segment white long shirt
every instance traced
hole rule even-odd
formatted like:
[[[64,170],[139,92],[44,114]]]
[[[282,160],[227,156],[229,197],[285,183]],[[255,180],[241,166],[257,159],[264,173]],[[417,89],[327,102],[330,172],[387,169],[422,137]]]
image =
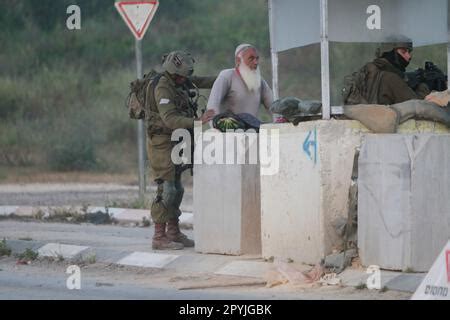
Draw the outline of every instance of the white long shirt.
[[[214,110],[216,115],[229,110],[236,114],[243,113],[249,113],[257,118],[260,105],[263,104],[268,111],[273,101],[272,91],[265,80],[262,78],[262,85],[258,91],[249,91],[246,85],[236,70],[237,69],[227,69],[220,72],[212,88],[206,108]]]

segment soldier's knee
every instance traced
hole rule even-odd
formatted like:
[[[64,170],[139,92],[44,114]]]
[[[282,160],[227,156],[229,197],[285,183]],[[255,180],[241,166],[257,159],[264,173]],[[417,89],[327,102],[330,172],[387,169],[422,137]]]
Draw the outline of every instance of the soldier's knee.
[[[171,181],[164,181],[163,186],[162,201],[164,202],[167,207],[172,207],[176,201],[179,196],[179,192],[175,184],[175,182]]]

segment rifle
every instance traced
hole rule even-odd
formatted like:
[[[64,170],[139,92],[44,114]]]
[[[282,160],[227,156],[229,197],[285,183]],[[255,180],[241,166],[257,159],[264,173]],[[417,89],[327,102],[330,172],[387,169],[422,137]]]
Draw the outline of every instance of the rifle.
[[[408,86],[414,90],[415,90],[420,83],[425,83],[431,91],[443,91],[447,89],[447,75],[442,72],[433,62],[427,61],[424,69],[420,68],[414,71],[405,73],[407,80]]]
[[[193,111],[195,118],[198,118],[198,106],[199,108],[198,102],[200,97],[204,97],[200,95],[199,89],[193,82],[188,79],[187,83],[184,85],[184,89],[188,93],[189,97],[189,106]],[[194,150],[194,129],[187,129],[190,133],[191,145],[191,164],[184,164],[176,165],[175,168],[176,175],[178,178],[181,177],[182,173],[187,170],[190,170],[191,176],[193,176],[193,172]],[[180,140],[178,143],[182,142]]]

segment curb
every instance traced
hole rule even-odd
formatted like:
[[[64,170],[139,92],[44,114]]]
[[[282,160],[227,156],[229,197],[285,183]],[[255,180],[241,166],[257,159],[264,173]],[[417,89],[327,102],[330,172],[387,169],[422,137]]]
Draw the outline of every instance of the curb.
[[[38,258],[49,258],[61,261],[66,260],[75,264],[83,264],[104,263],[124,267],[150,268],[154,269],[175,271],[181,274],[185,272],[204,272],[216,275],[247,278],[252,278],[256,280],[263,280],[268,271],[273,270],[275,264],[251,257],[215,255],[207,255],[196,253],[181,254],[171,251],[159,253],[149,252],[111,250],[93,247],[59,243],[47,243],[39,241],[13,240],[6,240],[6,244],[11,250],[13,254],[20,254],[30,249],[38,253]],[[388,271],[381,271],[382,280],[381,287],[385,287],[390,290],[414,293],[424,278],[426,274],[410,274]],[[338,276],[342,281],[342,287],[357,287],[366,282],[370,275],[361,270],[351,270],[347,269]]]
[[[64,213],[68,213],[74,215],[83,215],[99,213],[107,214],[121,225],[139,226],[144,224],[151,225],[150,210],[120,208],[98,207],[67,206],[47,207],[15,206],[0,206],[0,217],[11,217],[44,219]],[[189,212],[183,212],[180,218],[180,228],[185,229],[193,229],[193,214]]]

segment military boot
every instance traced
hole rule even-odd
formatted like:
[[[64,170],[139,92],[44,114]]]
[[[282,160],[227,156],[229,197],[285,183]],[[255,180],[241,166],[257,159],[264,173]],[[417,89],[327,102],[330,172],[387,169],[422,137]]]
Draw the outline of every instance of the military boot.
[[[152,241],[152,249],[155,250],[179,250],[184,248],[183,244],[178,242],[174,242],[168,239],[166,235],[166,223],[155,223],[155,232]]]
[[[181,233],[180,229],[179,228],[179,220],[177,219],[171,219],[173,220],[169,220],[168,224],[167,233],[167,238],[171,241],[178,243],[180,243],[184,245],[184,247],[194,247],[194,241],[188,238],[185,234]]]

